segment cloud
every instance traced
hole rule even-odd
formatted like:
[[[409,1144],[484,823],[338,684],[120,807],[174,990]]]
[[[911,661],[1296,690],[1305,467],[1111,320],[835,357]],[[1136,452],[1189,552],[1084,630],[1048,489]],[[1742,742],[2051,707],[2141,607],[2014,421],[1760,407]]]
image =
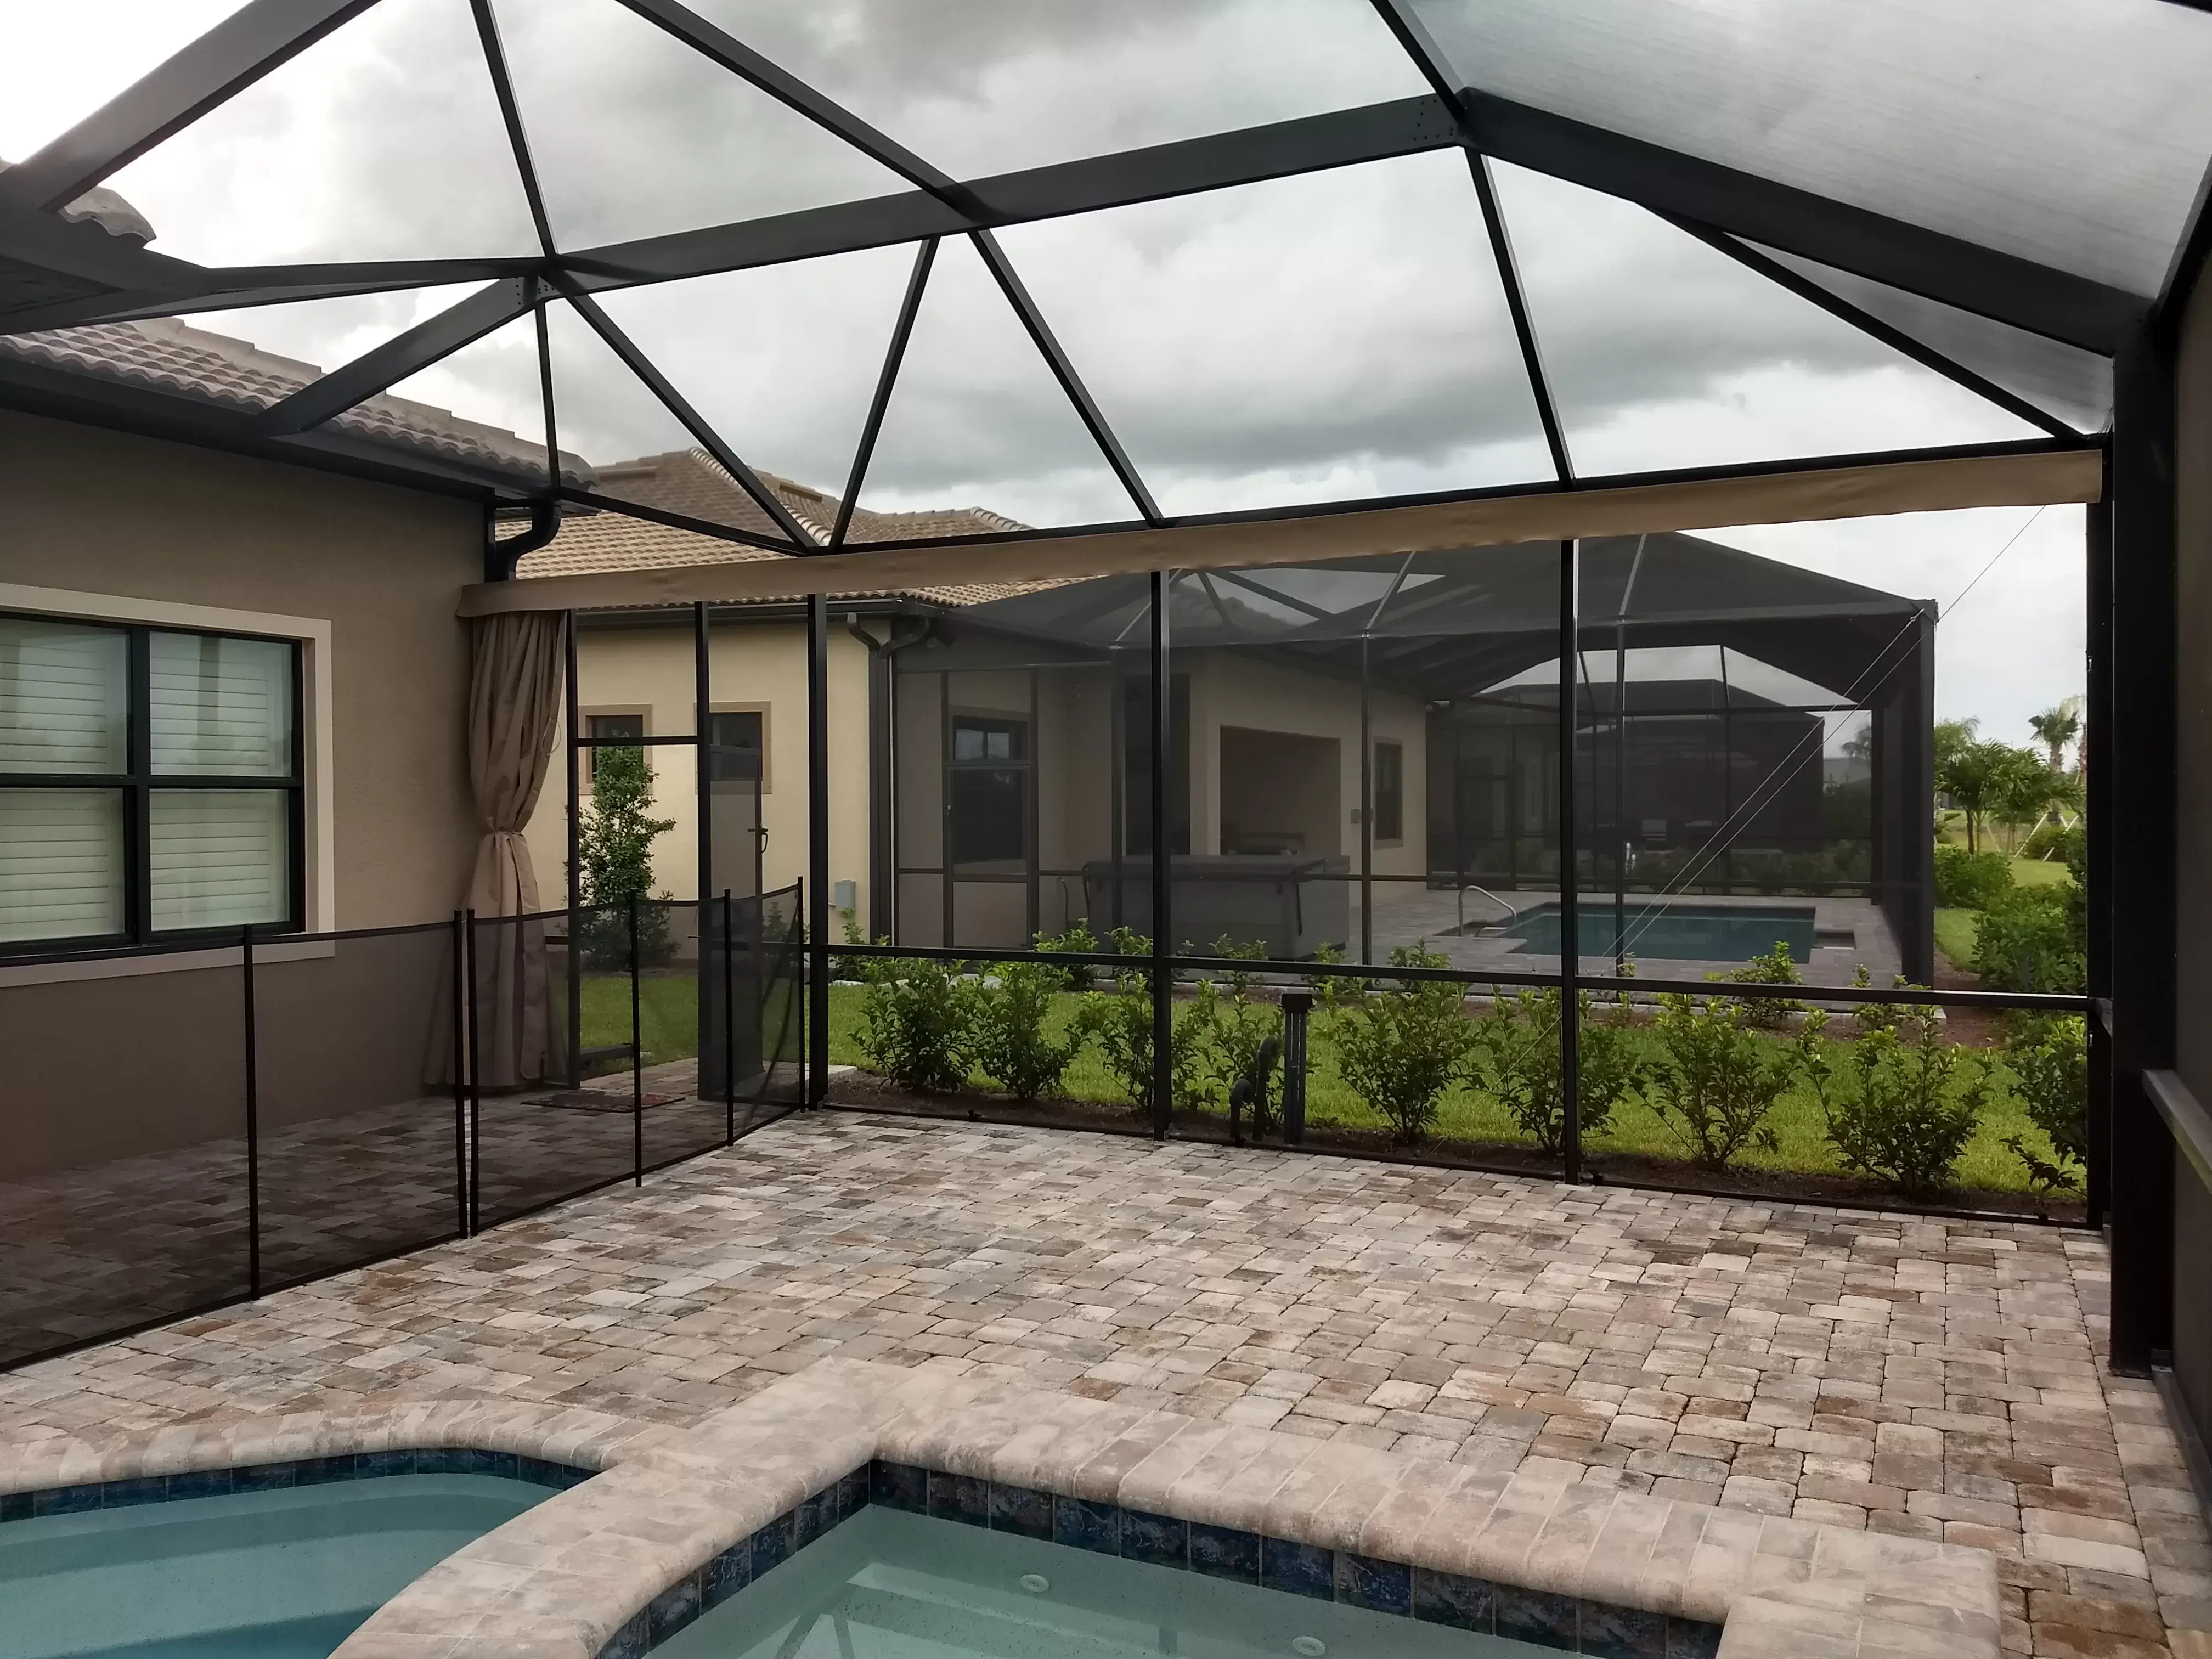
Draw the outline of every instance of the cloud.
[[[1008,252],[1146,481],[1170,512],[1208,512],[1510,483],[1548,476],[1548,458],[1463,158],[1443,152],[1007,230]],[[1365,0],[696,0],[703,13],[942,167],[974,176],[1423,90]],[[1584,475],[2024,435],[2027,428],[1634,206],[1510,167],[1495,170],[1550,381]],[[162,251],[220,262],[528,252],[536,243],[465,0],[386,0],[113,180],[155,222]],[[889,173],[607,0],[494,0],[558,240],[576,246],[902,189]],[[810,483],[842,489],[913,257],[900,247],[611,294],[607,309],[750,462]],[[944,249],[865,494],[871,506],[981,505],[1040,526],[1127,519],[1133,509],[996,288],[964,244]],[[2080,682],[2079,513],[2052,510],[1939,634],[1940,706],[2007,732]],[[0,153],[26,155],[229,9],[234,0],[83,0],[26,10],[0,108]],[[1742,532],[1742,544],[1919,595],[2018,527],[2018,515],[1876,520]],[[684,442],[682,428],[580,323],[556,319],[554,366],[564,446],[602,464]],[[343,361],[434,311],[446,295],[371,297],[210,318],[207,324],[325,366]],[[465,416],[536,433],[527,329],[506,331],[402,388]]]

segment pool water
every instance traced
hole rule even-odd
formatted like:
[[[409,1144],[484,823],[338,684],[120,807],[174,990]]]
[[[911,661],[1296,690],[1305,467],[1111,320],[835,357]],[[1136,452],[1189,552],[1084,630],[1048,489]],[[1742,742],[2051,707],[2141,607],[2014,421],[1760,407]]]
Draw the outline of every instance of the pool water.
[[[495,1476],[410,1474],[35,1517],[0,1525],[0,1653],[18,1659],[324,1659],[377,1607],[442,1558],[553,1494],[546,1486]]]
[[[1628,951],[1638,958],[1743,962],[1771,951],[1778,942],[1787,943],[1793,961],[1809,963],[1815,939],[1814,910],[1810,907],[1653,906],[1632,900],[1625,911]],[[1610,898],[1585,897],[1577,909],[1579,952],[1583,957],[1610,957],[1614,949],[1616,915]],[[1559,907],[1547,903],[1521,915],[1507,933],[1531,953],[1558,955],[1563,933]]]
[[[875,1505],[862,1510],[653,1650],[653,1659],[1124,1659],[1164,1654],[1191,1659],[1524,1659],[1554,1650],[1091,1552]]]

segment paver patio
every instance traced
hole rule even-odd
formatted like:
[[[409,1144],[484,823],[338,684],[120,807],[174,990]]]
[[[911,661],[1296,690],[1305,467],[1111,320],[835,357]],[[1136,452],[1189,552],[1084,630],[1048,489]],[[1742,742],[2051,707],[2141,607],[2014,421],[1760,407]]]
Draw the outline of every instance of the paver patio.
[[[548,1400],[688,1425],[826,1355],[990,1371],[1043,1387],[1505,1469],[1530,1466],[1674,1497],[1980,1545],[2003,1557],[2010,1650],[2039,1654],[2212,1656],[2212,1550],[2154,1391],[2100,1369],[2108,1256],[2093,1234],[1638,1192],[1188,1144],[822,1113],[768,1127],[733,1148],[475,1238],[0,1376],[0,1438],[130,1429],[302,1406],[337,1407],[371,1392]]]

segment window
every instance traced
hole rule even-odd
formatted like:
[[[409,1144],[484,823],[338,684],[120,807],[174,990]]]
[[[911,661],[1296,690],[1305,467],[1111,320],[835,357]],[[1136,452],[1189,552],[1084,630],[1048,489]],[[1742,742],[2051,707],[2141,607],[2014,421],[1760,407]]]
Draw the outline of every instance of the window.
[[[1375,745],[1372,781],[1373,794],[1374,837],[1379,842],[1398,842],[1403,839],[1403,745],[1396,741],[1378,741]]]
[[[298,647],[292,641],[0,615],[0,948],[122,943],[253,927],[281,931],[300,927],[303,873]]]
[[[713,781],[765,782],[763,745],[764,712],[759,709],[713,712],[710,715],[708,775]]]
[[[956,866],[1025,861],[1029,853],[1028,795],[1030,773],[1026,721],[998,718],[956,716],[952,723],[950,790],[951,861]]]
[[[588,744],[582,781],[587,789],[596,778],[598,745],[635,744],[641,746],[645,734],[645,715],[641,713],[587,714],[583,717],[585,733]]]

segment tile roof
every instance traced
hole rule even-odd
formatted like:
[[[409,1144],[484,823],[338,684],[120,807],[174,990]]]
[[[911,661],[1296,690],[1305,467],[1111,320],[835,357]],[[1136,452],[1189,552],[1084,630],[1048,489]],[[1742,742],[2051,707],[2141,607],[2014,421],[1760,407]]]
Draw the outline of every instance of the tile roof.
[[[617,511],[568,516],[553,542],[519,561],[518,577],[537,578],[795,557],[630,516]],[[779,534],[769,516],[722,467],[702,450],[690,448],[594,469],[596,488],[613,502],[629,501],[762,535]],[[1018,522],[978,507],[884,514],[856,507],[848,536],[848,545],[920,538],[963,538],[1023,529]],[[826,544],[839,511],[836,498],[772,474],[761,478],[799,525]],[[836,594],[834,598],[915,597],[952,605],[976,604],[1058,584],[1033,581]]]
[[[250,342],[191,326],[178,318],[161,318],[0,337],[0,359],[64,369],[256,413],[322,377],[320,368],[262,349]],[[447,410],[385,392],[335,416],[329,427],[352,435],[513,476],[544,475],[545,447],[501,428],[463,418]],[[585,477],[583,463],[563,453],[564,470]]]

